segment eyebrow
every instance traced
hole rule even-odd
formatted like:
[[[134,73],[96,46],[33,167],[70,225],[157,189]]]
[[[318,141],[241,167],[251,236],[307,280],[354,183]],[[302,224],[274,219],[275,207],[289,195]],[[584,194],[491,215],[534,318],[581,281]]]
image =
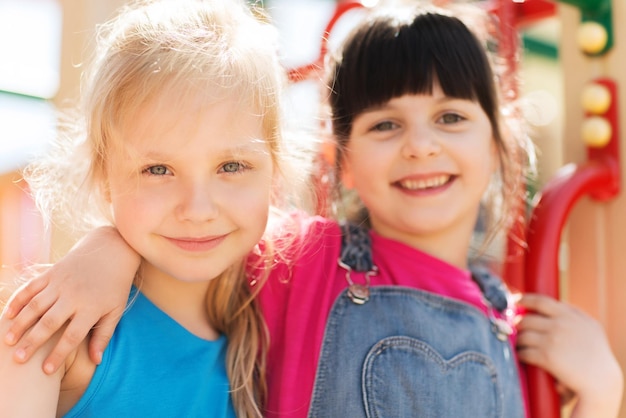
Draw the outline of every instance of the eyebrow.
[[[225,158],[238,155],[265,154],[269,153],[269,146],[266,140],[259,138],[255,138],[243,144],[238,144],[230,148],[225,149],[218,154],[216,154],[220,157]]]
[[[231,147],[220,150],[213,156],[219,159],[224,159],[242,155],[266,154],[269,153],[269,149],[265,147],[261,147],[258,145],[266,145],[267,141],[260,138],[255,138],[243,144],[237,144]],[[145,158],[160,161],[166,161],[175,159],[175,153],[164,153],[159,150],[149,149],[142,155]]]
[[[403,96],[397,96],[399,97],[394,97],[385,102],[373,105],[363,109],[360,113],[372,112],[390,109],[396,108],[396,106],[390,105],[390,102],[395,99],[398,99]],[[475,102],[475,100],[468,99],[464,98],[449,96],[445,95],[437,99],[437,103],[446,103],[456,101],[466,101]],[[427,96],[427,94],[421,94]]]

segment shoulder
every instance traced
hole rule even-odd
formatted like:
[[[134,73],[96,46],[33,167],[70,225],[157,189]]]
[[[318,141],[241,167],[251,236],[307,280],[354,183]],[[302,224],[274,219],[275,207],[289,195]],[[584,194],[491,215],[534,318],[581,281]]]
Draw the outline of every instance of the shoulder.
[[[320,216],[312,216],[300,213],[293,213],[279,224],[274,224],[269,239],[262,242],[248,264],[248,272],[252,283],[262,282],[265,286],[273,284],[282,291],[289,287],[284,285],[298,281],[299,276],[315,277],[328,269],[329,264],[336,265],[341,249],[341,230],[337,222]]]
[[[20,417],[29,417],[33,416],[44,417],[53,417],[58,413],[62,415],[67,412],[64,406],[69,399],[66,395],[65,388],[79,388],[79,379],[73,377],[81,369],[83,374],[82,387],[86,388],[95,369],[95,365],[90,366],[90,362],[87,355],[87,340],[83,341],[78,348],[70,354],[65,362],[58,371],[50,375],[43,372],[43,363],[45,359],[59,341],[65,329],[65,326],[59,330],[40,347],[26,363],[18,364],[13,359],[15,348],[0,343],[0,392],[2,400],[3,411],[7,416]],[[0,305],[4,305],[11,295],[27,279],[21,279],[2,268],[0,272]],[[0,335],[4,335],[12,323],[5,318],[0,318]],[[36,272],[38,267],[33,265],[33,272],[24,272],[26,276]],[[37,398],[37,402],[31,401]]]
[[[295,213],[283,222],[279,229],[274,230],[271,240],[275,254],[274,259],[281,261],[277,264],[285,264],[291,266],[302,265],[314,261],[321,261],[327,254],[339,251],[341,244],[341,230],[336,221],[318,216],[312,216]]]
[[[292,264],[300,261],[304,257],[314,255],[320,247],[328,247],[341,242],[341,231],[336,221],[319,216],[313,216],[300,212],[295,212],[270,220],[267,230],[263,238],[249,256],[249,264],[253,270],[260,266],[264,269],[269,265],[263,262],[269,258],[271,265],[284,264]]]
[[[42,365],[45,358],[59,339],[61,333],[57,333],[53,338],[49,340],[33,354],[30,360],[23,364],[18,364],[13,360],[14,348],[0,343],[0,397],[4,416],[19,417],[54,417],[57,410],[61,383],[65,373],[64,366],[53,375],[48,375],[43,372]],[[0,319],[0,336],[5,334],[10,324],[7,319]],[[33,403],[33,399],[38,400]]]
[[[304,212],[297,211],[272,219],[269,223],[267,237],[268,240],[278,241],[290,239],[294,237],[306,243],[310,241],[315,237],[322,237],[333,233],[340,234],[341,232],[336,221],[317,215],[310,215]]]

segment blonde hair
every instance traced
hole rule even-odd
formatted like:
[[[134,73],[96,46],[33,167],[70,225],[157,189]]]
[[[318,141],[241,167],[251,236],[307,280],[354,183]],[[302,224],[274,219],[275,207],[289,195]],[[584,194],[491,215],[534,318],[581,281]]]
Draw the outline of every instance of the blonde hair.
[[[289,177],[289,184],[299,184],[291,171],[287,174],[281,134],[280,100],[285,74],[278,60],[275,30],[260,11],[247,8],[242,0],[216,1],[186,0],[139,1],[122,9],[118,16],[99,28],[93,64],[82,80],[82,101],[77,113],[61,125],[59,139],[47,157],[27,168],[25,176],[42,211],[53,220],[81,231],[110,220],[103,183],[105,164],[110,153],[118,146],[119,130],[132,121],[142,106],[164,92],[175,92],[179,100],[199,97],[208,101],[217,100],[226,96],[240,98],[243,109],[252,109],[262,117],[264,139],[267,143],[279,178]],[[207,301],[211,324],[228,337],[227,368],[231,384],[233,402],[237,416],[259,416],[266,395],[265,378],[265,355],[268,343],[267,331],[246,279],[245,267],[243,263],[230,269],[211,281]],[[287,205],[279,199],[292,194],[284,189],[288,182],[277,182],[273,188],[272,206]],[[269,244],[264,254],[269,259],[275,256]],[[298,179],[306,180],[306,173],[301,172]]]

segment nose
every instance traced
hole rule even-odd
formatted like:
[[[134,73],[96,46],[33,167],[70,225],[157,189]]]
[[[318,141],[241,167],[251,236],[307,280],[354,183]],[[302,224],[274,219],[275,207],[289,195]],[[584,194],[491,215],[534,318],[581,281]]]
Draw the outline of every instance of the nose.
[[[200,222],[208,221],[216,218],[219,214],[218,206],[216,196],[209,182],[205,181],[188,182],[188,183],[181,187],[179,202],[177,210],[177,214],[180,219],[185,221]]]
[[[405,132],[405,137],[402,146],[402,155],[406,158],[412,159],[415,158],[424,158],[436,155],[441,151],[441,145],[437,133],[427,127],[412,127]]]

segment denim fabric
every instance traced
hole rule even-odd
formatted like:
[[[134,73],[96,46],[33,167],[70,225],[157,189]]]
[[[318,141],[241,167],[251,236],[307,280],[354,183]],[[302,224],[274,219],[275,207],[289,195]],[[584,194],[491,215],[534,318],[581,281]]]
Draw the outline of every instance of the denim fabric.
[[[316,418],[401,417],[437,417],[523,418],[525,414],[517,368],[508,338],[503,342],[495,336],[490,320],[476,308],[465,303],[419,290],[396,286],[372,286],[369,301],[362,305],[355,304],[343,292],[335,302],[327,322],[309,415]]]

